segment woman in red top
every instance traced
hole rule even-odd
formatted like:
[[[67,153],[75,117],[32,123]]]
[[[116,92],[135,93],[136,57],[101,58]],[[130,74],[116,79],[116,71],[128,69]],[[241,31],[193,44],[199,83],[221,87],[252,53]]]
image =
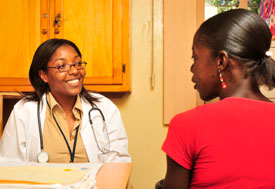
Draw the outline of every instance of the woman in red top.
[[[271,58],[272,54],[269,50],[272,36],[268,26],[258,15],[250,11],[242,9],[235,9],[217,15],[204,22],[195,34],[192,47],[194,62],[190,69],[193,74],[192,80],[195,84],[195,89],[199,92],[201,99],[207,101],[217,97],[222,99],[218,102],[200,106],[175,116],[170,123],[167,137],[162,148],[167,155],[167,171],[163,188],[265,188],[275,188],[275,105],[260,92],[259,85],[265,85],[271,90],[275,85],[275,61]]]

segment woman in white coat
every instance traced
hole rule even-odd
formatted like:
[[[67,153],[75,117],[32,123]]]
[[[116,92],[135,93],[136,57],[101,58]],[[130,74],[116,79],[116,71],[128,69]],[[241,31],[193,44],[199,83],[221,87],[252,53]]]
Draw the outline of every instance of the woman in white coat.
[[[0,157],[6,159],[24,161],[61,163],[76,162],[130,162],[131,160],[128,150],[128,141],[119,110],[110,100],[99,94],[87,92],[82,84],[86,74],[85,67],[87,63],[82,60],[80,52],[78,48],[73,42],[63,39],[50,39],[39,46],[35,53],[29,72],[29,78],[35,92],[26,94],[14,107],[6,125],[0,143]]]

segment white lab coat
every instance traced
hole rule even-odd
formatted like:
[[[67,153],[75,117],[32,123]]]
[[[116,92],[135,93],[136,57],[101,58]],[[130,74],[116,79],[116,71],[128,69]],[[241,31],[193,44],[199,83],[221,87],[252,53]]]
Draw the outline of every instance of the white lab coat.
[[[32,101],[26,102],[20,100],[14,107],[6,125],[0,142],[0,158],[11,160],[28,161],[37,162],[37,156],[40,151],[40,139],[38,123],[37,108],[37,102]],[[119,110],[110,100],[99,94],[91,93],[95,97],[99,98],[99,102],[95,102],[96,106],[101,110],[104,115],[110,140],[110,152],[104,155],[98,148],[89,120],[88,112],[91,108],[90,103],[81,99],[83,113],[82,124],[82,129],[79,131],[89,160],[89,162],[130,162],[131,158],[128,152],[128,140],[121,117]],[[46,95],[44,94],[40,103],[40,112],[42,131],[44,123],[46,111]],[[91,115],[91,119],[100,114],[98,111],[92,111]]]

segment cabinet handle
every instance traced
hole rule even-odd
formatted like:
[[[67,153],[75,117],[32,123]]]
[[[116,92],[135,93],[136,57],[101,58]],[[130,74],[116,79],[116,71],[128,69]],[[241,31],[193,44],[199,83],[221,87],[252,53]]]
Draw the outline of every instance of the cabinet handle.
[[[60,31],[57,27],[55,30],[55,34],[59,34],[60,32]]]
[[[43,35],[47,34],[47,29],[43,29],[42,32],[42,34],[45,34]]]
[[[54,21],[54,27],[56,24],[58,28],[59,27],[61,26],[60,17],[61,19],[61,15],[62,14],[58,13],[55,18]]]

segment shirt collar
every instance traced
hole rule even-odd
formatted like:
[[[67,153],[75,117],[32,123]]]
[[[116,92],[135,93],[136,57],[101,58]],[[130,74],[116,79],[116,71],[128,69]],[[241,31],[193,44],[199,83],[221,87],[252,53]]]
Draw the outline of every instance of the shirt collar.
[[[83,114],[82,105],[80,98],[80,97],[78,94],[77,97],[75,104],[73,108],[73,112],[76,118],[80,119],[81,118]],[[58,107],[63,111],[62,107],[59,104],[55,99],[51,93],[52,92],[48,92],[46,96],[49,106],[51,114],[52,114],[54,108],[57,107]],[[76,113],[77,111],[80,112],[81,115],[80,115]]]

